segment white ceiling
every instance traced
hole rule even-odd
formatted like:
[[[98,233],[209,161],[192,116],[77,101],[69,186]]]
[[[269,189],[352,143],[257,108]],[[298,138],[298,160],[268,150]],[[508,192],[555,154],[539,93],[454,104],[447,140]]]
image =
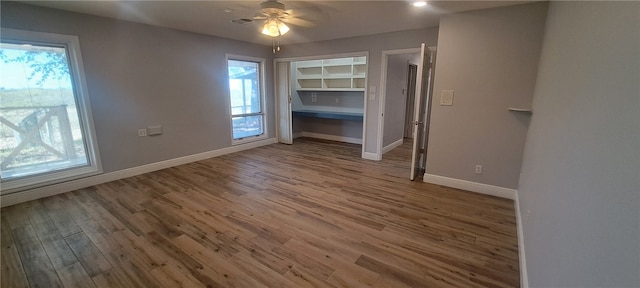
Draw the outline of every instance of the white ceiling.
[[[429,1],[429,5],[422,7],[414,7],[411,1],[400,0],[392,1],[290,1],[282,0],[287,9],[291,9],[296,17],[314,22],[315,27],[305,27],[290,25],[292,30],[281,38],[281,44],[293,44],[358,36],[438,26],[439,16],[450,13],[526,3],[532,1]],[[99,1],[28,1],[20,0],[20,2],[59,9],[153,25],[267,45],[271,44],[272,38],[260,34],[261,22],[239,24],[231,22],[232,19],[250,18],[256,15],[261,1],[121,1],[117,0]]]

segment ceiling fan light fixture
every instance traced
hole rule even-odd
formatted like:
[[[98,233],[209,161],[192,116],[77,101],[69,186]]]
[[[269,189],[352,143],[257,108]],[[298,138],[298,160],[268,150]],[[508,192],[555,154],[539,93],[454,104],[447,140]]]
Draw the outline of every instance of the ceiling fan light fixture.
[[[267,35],[273,37],[277,37],[283,35],[289,31],[290,29],[285,23],[276,18],[270,18],[265,21],[265,24],[262,31],[262,34]]]
[[[284,22],[280,21],[280,24],[279,22],[278,26],[280,33],[280,35],[283,35],[289,31],[290,29]]]
[[[415,1],[413,4],[414,7],[423,7],[427,5],[426,1]]]

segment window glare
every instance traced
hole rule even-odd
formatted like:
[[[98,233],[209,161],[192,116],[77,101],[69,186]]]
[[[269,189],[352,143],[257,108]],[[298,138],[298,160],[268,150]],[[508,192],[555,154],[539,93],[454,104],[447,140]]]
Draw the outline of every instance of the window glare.
[[[5,180],[80,166],[89,165],[84,142],[76,101],[72,85],[70,70],[65,47],[40,45],[25,43],[0,43],[0,121],[0,148],[1,178]]]
[[[264,127],[262,111],[262,99],[260,83],[261,76],[260,73],[260,63],[251,61],[233,60],[228,60],[228,66],[230,101],[232,117],[232,121],[233,139],[240,139],[264,134]]]

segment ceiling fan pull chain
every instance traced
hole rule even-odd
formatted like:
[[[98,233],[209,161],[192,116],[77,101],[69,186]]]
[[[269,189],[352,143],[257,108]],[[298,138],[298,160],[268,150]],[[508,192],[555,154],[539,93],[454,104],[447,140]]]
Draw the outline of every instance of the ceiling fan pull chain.
[[[272,39],[272,50],[274,54],[280,51],[280,42],[279,44],[280,37],[275,37],[275,39]],[[277,44],[276,46],[276,42],[277,40]]]

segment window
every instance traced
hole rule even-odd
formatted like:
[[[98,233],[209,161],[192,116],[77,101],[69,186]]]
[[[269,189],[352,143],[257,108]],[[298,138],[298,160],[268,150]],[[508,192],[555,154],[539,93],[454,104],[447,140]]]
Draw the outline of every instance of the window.
[[[94,137],[88,106],[86,87],[83,75],[78,38],[73,36],[5,29],[3,29],[0,44],[0,175],[3,188],[2,194],[88,175],[99,171],[99,164],[93,142]]]
[[[262,81],[263,67],[264,60],[246,57],[236,56],[228,56],[227,62],[228,69],[232,131],[233,144],[237,144],[266,138],[265,127],[265,116],[263,110],[263,93]]]

